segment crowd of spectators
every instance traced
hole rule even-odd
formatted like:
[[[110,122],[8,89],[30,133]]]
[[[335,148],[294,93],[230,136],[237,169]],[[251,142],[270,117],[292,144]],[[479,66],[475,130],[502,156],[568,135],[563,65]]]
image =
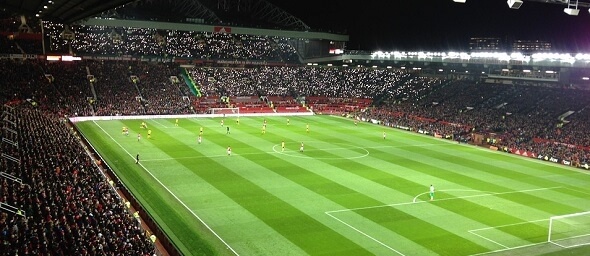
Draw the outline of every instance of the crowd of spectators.
[[[298,55],[294,47],[289,44],[287,39],[275,37],[203,32],[172,30],[163,30],[143,28],[133,28],[75,25],[68,27],[61,24],[49,22],[44,22],[44,29],[49,38],[49,52],[60,53],[72,53],[78,55],[103,55],[126,56],[152,56],[177,57],[201,59],[256,61],[269,61],[293,63],[299,63]],[[69,33],[74,37],[64,36],[64,32]]]
[[[382,106],[370,109],[358,115],[362,118],[380,120],[387,125],[462,140],[469,140],[474,132],[493,138],[489,143],[503,149],[512,149],[523,150],[546,156],[550,156],[578,163],[590,163],[590,141],[585,131],[589,128],[588,114],[590,91],[566,89],[558,87],[534,86],[522,86],[459,81],[445,82],[426,97],[405,100],[389,101]],[[559,117],[571,110],[571,115],[562,120]]]
[[[187,86],[179,75],[178,64],[168,63],[127,61],[94,61],[87,62],[89,72],[95,80],[91,84],[96,92],[96,100],[94,104],[96,111],[95,115],[114,115],[165,114],[187,114],[194,113],[191,104],[196,96],[187,92]],[[177,80],[172,80],[173,75]]]
[[[466,138],[470,132],[493,133],[497,146],[554,154],[567,158],[573,149],[578,159],[586,161],[590,139],[585,133],[588,122],[588,91],[547,86],[492,84],[467,81],[453,81],[417,76],[402,70],[388,69],[302,66],[261,66],[252,68],[229,68],[195,67],[188,72],[198,86],[203,99],[212,100],[219,107],[224,106],[214,99],[222,96],[235,97],[247,96],[288,97],[294,99],[309,97],[323,97],[331,99],[327,102],[339,104],[337,99],[381,99],[379,106],[361,114],[366,119],[381,119],[392,125],[427,130],[432,134],[451,134],[459,138]],[[69,64],[32,60],[16,61],[3,59],[0,63],[0,73],[10,85],[2,93],[2,98],[5,102],[15,99],[28,102],[44,110],[67,115],[127,115],[150,114],[186,114],[207,111],[193,103],[197,98],[183,81],[178,64],[132,61],[85,61]],[[569,111],[573,112],[564,120],[559,120],[559,116]],[[87,78],[88,74],[95,78],[92,82]],[[354,108],[347,108],[349,112],[359,110]],[[176,76],[176,82],[172,81],[171,76]]]
[[[399,82],[410,75],[400,70],[386,69],[340,68],[335,67],[331,68],[310,66],[261,66],[247,69],[235,68],[213,68],[205,67],[192,69],[190,73],[194,80],[201,85],[201,93],[208,95],[246,96],[253,95],[276,96],[321,96],[345,98],[372,98],[398,86]]]
[[[56,92],[53,86],[40,86],[43,84],[48,84],[47,79],[44,75],[44,73],[40,66],[41,61],[35,60],[22,60],[0,59],[0,76],[4,84],[0,93],[0,102],[19,101],[25,101],[32,105],[36,105],[46,110],[51,110],[55,112],[59,112],[59,100],[56,100]]]
[[[39,67],[46,79],[41,79],[39,86],[54,88],[58,96],[57,100],[61,108],[62,114],[65,114],[77,116],[89,116],[93,114],[93,109],[91,104],[93,96],[87,77],[87,73],[85,65],[78,65],[77,63],[59,62],[39,62]]]
[[[138,65],[133,66],[131,73],[135,75],[138,79],[133,83],[138,87],[145,110],[145,114],[152,115],[179,114],[190,114],[194,113],[191,103],[194,96],[187,90],[188,88],[180,76],[176,76],[179,72],[177,65],[172,65],[161,63],[145,63]]]
[[[0,103],[4,104],[1,123],[2,151],[0,185],[0,202],[14,208],[16,212],[0,211],[0,255],[152,255],[154,247],[91,158],[76,136],[63,120],[63,116],[90,116],[190,114],[204,111],[211,106],[222,107],[221,96],[275,99],[277,106],[290,107],[305,99],[316,99],[318,104],[307,105],[319,113],[329,106],[357,106],[343,109],[351,116],[368,121],[378,120],[385,125],[465,142],[471,141],[474,132],[494,139],[488,143],[501,148],[515,148],[580,163],[590,163],[590,91],[559,88],[555,86],[513,85],[448,80],[417,76],[405,70],[394,69],[305,66],[258,66],[247,68],[195,67],[188,74],[197,83],[205,108],[198,108],[199,101],[182,78],[178,64],[152,62],[87,60],[69,63],[27,59],[20,60],[0,59],[0,75],[4,84],[0,94]],[[185,31],[75,25],[71,27],[45,21],[43,25],[47,35],[49,52],[85,55],[152,56],[290,63],[299,63],[299,55],[287,38]],[[17,39],[0,34],[0,53],[42,53],[39,41]],[[2,20],[0,26],[9,31],[18,31],[18,20]],[[375,105],[368,107],[367,102],[350,99],[372,99]],[[526,76],[508,74],[504,76]]]
[[[106,61],[88,60],[70,63],[35,60],[0,60],[0,75],[6,83],[0,95],[0,102],[4,103],[2,138],[19,144],[2,143],[2,153],[21,160],[20,164],[5,157],[1,161],[3,171],[18,180],[1,177],[0,201],[19,208],[20,214],[3,213],[0,217],[0,244],[2,250],[14,254],[114,254],[129,253],[143,255],[153,251],[153,247],[124,208],[74,134],[69,130],[61,119],[66,115],[109,115],[184,114],[195,113],[191,104],[196,98],[180,75],[181,69],[178,64],[134,61]],[[380,99],[378,104],[350,109],[350,115],[365,121],[379,120],[385,125],[467,142],[477,133],[495,138],[489,143],[500,148],[514,148],[570,160],[576,163],[590,163],[590,139],[586,134],[590,124],[590,91],[547,86],[493,84],[418,76],[403,70],[389,69],[301,66],[262,66],[253,68],[211,68],[197,67],[190,70],[191,79],[196,82],[203,99],[215,101],[223,96],[259,99],[275,99],[278,105],[290,106],[307,98],[324,100],[329,103],[362,104],[369,102],[349,99]]]
[[[58,115],[24,104],[13,104],[3,107],[5,118],[2,126],[9,126],[12,132],[3,133],[19,144],[2,143],[2,152],[20,160],[20,163],[3,156],[0,163],[4,174],[0,180],[0,202],[18,210],[12,212],[4,211],[0,212],[0,252],[5,255],[154,255],[154,245],[145,234],[136,219],[130,214],[118,195],[109,184],[82,145],[79,139]]]
[[[261,67],[245,69],[219,68],[196,68],[191,71],[191,76],[200,84],[203,95],[220,95],[243,96],[254,95],[299,97],[319,96],[328,97],[331,104],[335,99],[374,98],[382,94],[383,104],[360,114],[365,119],[379,119],[392,126],[408,128],[426,133],[439,135],[463,141],[469,140],[473,132],[485,134],[494,134],[494,144],[503,148],[512,148],[579,161],[586,162],[590,160],[588,150],[590,142],[584,131],[588,125],[588,91],[567,89],[556,86],[548,86],[492,84],[469,81],[451,81],[417,76],[398,70],[359,68],[343,68],[307,67]],[[559,120],[559,116],[569,111],[575,112],[566,120]],[[324,109],[317,108],[318,113]]]
[[[2,59],[0,63],[0,75],[8,86],[0,92],[0,102],[19,101],[26,102],[43,110],[70,116],[113,115],[164,114],[188,114],[193,113],[191,102],[195,101],[196,96],[190,92],[179,74],[179,65],[171,63],[144,62],[132,61],[96,61],[92,60],[76,62],[52,62],[36,60],[20,60]],[[170,79],[175,76],[175,80]]]

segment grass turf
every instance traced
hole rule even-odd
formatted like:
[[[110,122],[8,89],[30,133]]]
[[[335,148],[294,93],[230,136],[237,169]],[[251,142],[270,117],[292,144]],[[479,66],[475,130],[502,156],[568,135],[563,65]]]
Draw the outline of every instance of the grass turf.
[[[586,172],[542,162],[367,123],[354,124],[351,120],[329,116],[291,117],[289,125],[286,117],[241,117],[238,125],[235,118],[225,118],[225,126],[221,128],[221,118],[180,119],[177,127],[173,119],[98,121],[79,122],[78,127],[185,255],[460,255],[517,253],[523,255],[589,254],[590,247],[585,246],[568,249],[547,242],[549,217],[579,212],[590,211],[590,177]],[[427,190],[431,183],[437,188],[435,201],[429,201]],[[143,120],[152,131],[152,139],[147,139],[147,130],[139,127]],[[197,135],[203,126],[203,143],[197,144]],[[122,126],[130,127],[130,136],[121,135]],[[266,133],[261,134],[264,119],[268,122]],[[225,154],[228,146],[232,147],[232,157]],[[135,164],[135,156],[140,153],[140,164]],[[304,152],[298,151],[302,141],[305,145]],[[141,140],[137,140],[137,133],[143,134]],[[286,147],[281,149],[282,140]]]

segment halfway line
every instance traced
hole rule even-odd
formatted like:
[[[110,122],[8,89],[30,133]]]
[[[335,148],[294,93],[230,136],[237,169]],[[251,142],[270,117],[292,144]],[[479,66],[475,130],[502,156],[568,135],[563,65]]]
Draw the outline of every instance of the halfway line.
[[[304,150],[307,152],[331,150],[346,149],[367,149],[390,148],[414,147],[430,146],[446,145],[448,144],[421,144],[419,145],[415,145],[393,146],[384,146],[362,147],[351,147],[329,148],[325,149],[321,148],[311,149]],[[227,157],[227,154],[219,154],[217,155],[210,155],[196,156],[184,157],[166,158],[150,159],[142,160],[142,162],[161,161],[165,161],[185,159],[193,159],[208,158]],[[251,155],[267,154],[278,153],[283,153],[285,152],[271,151],[265,152],[257,152],[249,153],[235,154],[233,151],[231,156]],[[286,150],[286,152],[297,152],[299,151],[293,150]],[[273,146],[277,146],[278,144]]]

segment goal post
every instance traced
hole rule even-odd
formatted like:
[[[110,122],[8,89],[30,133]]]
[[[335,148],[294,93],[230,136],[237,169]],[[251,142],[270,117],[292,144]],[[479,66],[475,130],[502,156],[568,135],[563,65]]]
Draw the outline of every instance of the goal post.
[[[584,212],[549,217],[548,242],[564,248],[568,248],[586,245],[590,245],[590,211]]]
[[[217,115],[228,116],[228,117],[233,116],[239,117],[240,116],[240,112],[239,108],[211,108],[206,112],[213,115]]]

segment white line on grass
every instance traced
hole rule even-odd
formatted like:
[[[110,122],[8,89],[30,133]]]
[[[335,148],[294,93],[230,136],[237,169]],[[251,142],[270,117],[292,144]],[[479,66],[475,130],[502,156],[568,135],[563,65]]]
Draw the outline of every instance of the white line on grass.
[[[480,197],[499,195],[529,192],[547,190],[561,188],[563,187],[557,186],[555,187],[542,188],[514,191],[502,192],[498,192],[483,194],[474,195],[458,197],[450,198],[438,199],[433,202],[440,201],[455,200],[460,199]],[[431,202],[433,201],[421,201],[415,202],[411,201],[413,202],[408,202],[392,204],[381,205],[364,207],[345,209],[339,210],[328,211],[325,213],[334,213],[339,212],[352,211],[368,209],[387,207],[392,207],[405,205]]]
[[[506,249],[511,248],[507,246],[493,240],[483,236],[471,231],[470,229],[468,232],[481,238],[498,245],[505,248]]]
[[[153,120],[149,120],[152,121],[164,127],[165,128],[171,128],[161,123],[155,119],[151,119]]]
[[[332,213],[360,210],[387,207],[391,207],[414,204],[431,202],[429,201],[421,201],[417,202],[413,201],[410,202],[391,204],[375,206],[346,209],[341,210],[327,211],[324,213],[326,214],[347,226],[372,240],[393,251],[401,255],[405,255],[400,252],[394,249],[375,238],[361,231],[353,226],[342,220],[332,215]],[[439,201],[453,200],[460,199],[478,197],[499,195],[508,194],[528,192],[547,190],[561,188],[563,187],[549,187],[547,188],[543,188],[523,190],[516,191],[502,192],[490,192],[483,194],[467,196],[451,198],[442,199],[436,200]],[[474,230],[469,230],[469,232],[475,235],[498,245],[505,248],[497,251],[499,251],[519,248],[534,245],[534,244],[516,247],[509,247],[480,235],[473,232],[482,229],[476,229]],[[478,191],[476,190],[455,190],[458,191]],[[505,226],[516,225],[517,224],[509,224]],[[481,253],[486,254],[491,252]],[[482,255],[480,254],[474,254],[477,255]]]
[[[561,247],[564,248],[570,248],[582,246],[589,245],[590,243],[590,242],[585,242],[583,243],[566,246],[567,245],[562,245],[556,242],[563,241],[578,238],[590,236],[590,234],[585,234],[583,235],[579,235],[565,238],[548,241],[548,242]]]
[[[219,154],[217,155],[208,155],[198,156],[184,157],[166,158],[152,159],[140,160],[143,162],[164,161],[176,160],[191,159],[210,158],[224,157],[228,157],[227,154]],[[232,152],[232,156],[254,155],[264,154],[265,153],[273,153],[275,152],[253,153],[248,153],[236,154]],[[231,150],[234,151],[236,150]]]
[[[347,226],[352,229],[363,235],[372,240],[383,246],[396,253],[400,255],[405,256],[404,254],[398,251],[375,238],[365,233],[349,224],[332,215],[328,212],[325,212],[327,215],[333,218]]]
[[[564,248],[569,248],[571,247],[560,245],[562,244],[555,243],[562,240],[571,239],[569,238],[565,238],[565,239],[536,243],[513,247],[508,247],[504,249],[501,249],[482,253],[474,254],[470,256],[484,255],[492,253],[500,252],[518,249],[542,244],[550,243],[557,246]],[[510,226],[520,225],[530,223],[538,222],[549,221],[549,219],[542,219],[538,220],[528,221],[516,223],[497,226],[483,228],[470,230],[468,232],[483,238],[489,241],[491,241],[491,240],[476,234],[475,232],[477,231],[493,229]],[[586,235],[581,235],[584,236],[588,236]],[[581,244],[584,245],[588,245],[586,244]]]
[[[526,157],[520,155],[509,153],[508,153],[501,151],[494,151],[488,148],[483,147],[475,145],[467,144],[462,144],[460,145],[467,146],[471,146],[476,149],[482,151],[491,153],[495,154],[499,154],[510,157],[523,160],[548,166],[556,167],[565,170],[574,171],[581,174],[590,175],[590,172],[582,170],[583,169],[573,167],[559,164],[547,161],[544,161],[536,158]]]
[[[482,151],[498,154],[502,154],[503,155],[536,163],[542,164],[547,166],[551,166],[566,170],[570,170],[587,175],[590,175],[590,172],[586,171],[570,166],[563,165],[546,161],[541,160],[536,158],[524,157],[520,155],[510,153],[508,154],[502,151],[493,151],[488,148],[466,143],[461,143],[459,144],[449,140],[443,139],[437,139],[440,141],[446,142],[446,143],[454,145],[470,146]],[[435,139],[434,137],[427,135],[405,130],[392,127],[385,126],[385,127],[404,133],[414,136],[421,137],[430,137],[431,139]],[[344,117],[329,115],[331,117],[343,119],[349,119]],[[372,124],[371,122],[367,124]],[[376,123],[372,125],[377,125]]]
[[[482,192],[490,194],[495,192],[483,191],[479,190],[463,189],[448,189],[446,190],[437,190],[440,192],[449,192],[453,191],[466,192]],[[417,200],[417,198],[423,195],[430,193],[428,190],[427,192],[425,192],[421,193],[414,197],[413,202],[415,203]]]
[[[361,155],[357,156],[349,157],[314,157],[306,155],[298,154],[290,154],[280,151],[279,152],[276,148],[280,145],[277,144],[272,147],[273,151],[279,154],[280,154],[292,157],[302,158],[323,159],[348,159],[348,160],[366,157],[370,154],[368,150],[366,148],[355,146],[348,147],[330,148],[324,149],[326,148],[311,150],[306,150],[309,151],[329,151],[340,150],[361,149],[365,151],[365,153]],[[293,151],[286,151],[289,152],[295,152]]]
[[[568,248],[560,244],[556,243],[552,241],[548,241],[548,243],[550,243],[554,245],[558,246],[565,249],[566,248]]]
[[[585,191],[580,190],[571,188],[569,187],[564,187],[567,189],[580,193],[588,195],[590,195],[590,193],[589,193]]]
[[[481,238],[496,244],[505,248],[506,249],[511,249],[515,247],[510,247],[502,244],[492,239],[486,237],[477,233],[477,231],[487,230],[491,229],[495,229],[505,227],[520,225],[525,224],[533,223],[538,222],[547,221],[550,219],[541,219],[539,220],[527,221],[509,224],[483,228],[468,230],[468,232]]]
[[[235,255],[240,255],[226,242],[208,225],[196,214],[182,201],[169,189],[142,164],[140,163],[138,164],[151,176],[165,189],[180,203],[195,217],[209,230],[224,244],[228,247],[228,249],[232,251]],[[95,121],[92,121],[108,136],[122,149],[134,160],[135,160],[134,156],[131,154],[118,142],[108,133]]]
[[[482,228],[469,230],[469,232],[474,231],[474,232],[484,230],[495,229],[505,227],[514,226],[519,225],[532,223],[545,221],[549,221],[549,219],[541,219],[537,220],[527,221],[515,223],[502,225],[489,227]]]
[[[491,251],[484,252],[482,253],[472,254],[469,256],[474,256],[485,255],[493,253],[508,251],[517,249],[529,247],[544,244],[548,243],[546,242],[542,242],[538,243],[533,243],[525,245],[520,246],[510,247],[502,249]]]
[[[196,159],[205,158],[222,157],[226,157],[228,154],[221,154],[217,155],[212,155],[194,156],[186,157],[164,158],[154,159],[142,160],[142,162],[151,161],[165,161],[185,159]],[[448,144],[426,144],[424,145],[415,145],[393,146],[382,146],[366,147],[362,147],[362,149],[390,148],[413,147],[429,146],[444,145]],[[275,147],[279,145],[277,144],[273,146],[273,151],[261,152],[246,153],[238,154],[235,153],[235,148],[231,154],[237,156],[244,155],[250,155],[269,154],[276,153],[288,155],[277,151]],[[308,149],[304,152],[324,151],[328,149]],[[328,150],[343,149],[353,149],[351,148],[331,148]],[[298,152],[300,151],[294,150],[286,150],[292,152]],[[329,158],[332,159],[349,159],[347,158]],[[309,158],[317,159],[318,158],[310,157]],[[361,150],[361,147],[356,148]],[[359,158],[358,156],[354,158]]]

